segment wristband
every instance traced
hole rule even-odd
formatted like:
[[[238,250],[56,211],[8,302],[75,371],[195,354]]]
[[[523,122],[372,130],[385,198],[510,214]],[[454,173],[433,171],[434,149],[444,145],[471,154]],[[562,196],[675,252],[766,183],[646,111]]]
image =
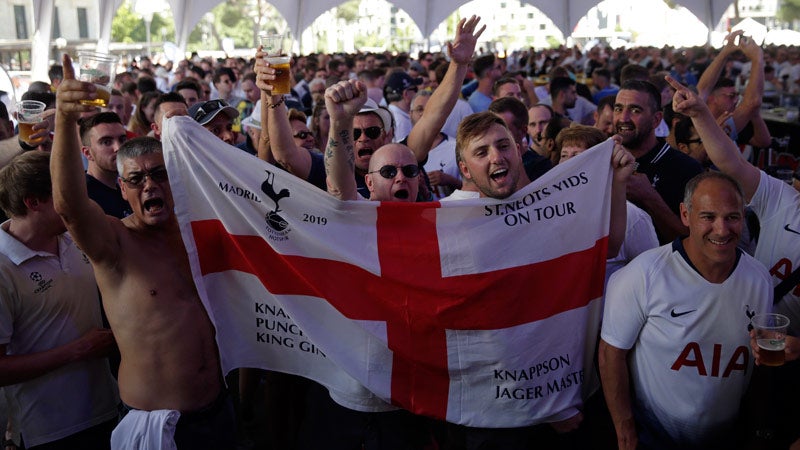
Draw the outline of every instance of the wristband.
[[[281,96],[279,101],[270,105],[270,109],[274,109],[283,104],[285,100],[283,96]]]

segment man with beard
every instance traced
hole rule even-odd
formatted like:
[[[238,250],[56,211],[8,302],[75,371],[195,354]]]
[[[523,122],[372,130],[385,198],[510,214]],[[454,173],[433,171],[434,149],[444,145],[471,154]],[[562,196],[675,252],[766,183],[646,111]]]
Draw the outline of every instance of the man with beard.
[[[549,158],[549,150],[544,145],[544,132],[553,115],[553,111],[550,105],[540,103],[531,107],[528,112],[529,118],[528,129],[528,133],[530,137],[530,146],[533,151],[544,157]]]
[[[570,78],[566,77],[557,77],[550,82],[550,91],[552,102],[552,107],[556,117],[559,117],[570,120],[566,110],[575,107],[577,97],[576,82]]]
[[[621,136],[623,146],[633,154],[638,164],[637,173],[630,177],[627,188],[627,196],[629,200],[647,212],[652,218],[661,244],[669,242],[679,236],[686,235],[689,229],[681,223],[679,209],[686,183],[693,177],[703,171],[702,166],[692,158],[671,147],[662,139],[656,137],[655,129],[662,119],[660,94],[652,84],[646,81],[632,80],[625,83],[616,97],[614,108],[614,127],[616,134]]]

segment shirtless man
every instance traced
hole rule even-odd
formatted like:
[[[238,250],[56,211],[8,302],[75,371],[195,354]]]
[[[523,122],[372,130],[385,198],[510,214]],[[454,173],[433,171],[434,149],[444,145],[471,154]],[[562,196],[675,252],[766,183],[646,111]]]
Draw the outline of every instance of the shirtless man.
[[[133,214],[122,220],[105,215],[97,204],[89,200],[80,155],[80,142],[76,125],[79,115],[93,107],[80,104],[79,100],[97,98],[96,90],[93,84],[75,80],[71,59],[64,54],[64,80],[59,88],[56,118],[59,130],[53,146],[51,165],[54,205],[75,241],[92,262],[106,312],[120,350],[119,387],[121,400],[132,409],[147,411],[166,409],[179,411],[182,415],[174,435],[178,448],[228,448],[235,445],[232,411],[224,390],[214,329],[202,305],[192,279],[189,264],[173,209],[173,201],[159,142],[151,137],[127,141],[116,153],[123,197],[130,203]]]

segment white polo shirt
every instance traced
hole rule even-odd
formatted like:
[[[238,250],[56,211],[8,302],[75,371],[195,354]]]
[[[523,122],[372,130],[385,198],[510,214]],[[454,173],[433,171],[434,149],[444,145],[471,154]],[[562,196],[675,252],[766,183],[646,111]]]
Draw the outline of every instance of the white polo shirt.
[[[62,234],[58,239],[59,255],[33,251],[7,233],[10,220],[0,225],[0,344],[7,345],[7,355],[21,355],[45,351],[73,341],[92,329],[102,327],[98,290],[88,258],[77,248],[68,234]],[[34,446],[60,439],[117,417],[118,393],[116,383],[111,374],[106,358],[95,359],[69,364],[37,378],[4,388],[12,411],[17,411],[20,430],[27,446]]]

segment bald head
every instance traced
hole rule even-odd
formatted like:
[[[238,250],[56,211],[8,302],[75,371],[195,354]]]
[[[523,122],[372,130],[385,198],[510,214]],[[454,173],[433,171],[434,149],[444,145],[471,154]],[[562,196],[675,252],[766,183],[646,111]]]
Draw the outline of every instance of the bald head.
[[[391,143],[381,147],[372,155],[369,165],[369,172],[366,176],[365,180],[370,193],[370,200],[383,201],[416,201],[419,185],[419,168],[414,154],[410,148],[403,144]]]

